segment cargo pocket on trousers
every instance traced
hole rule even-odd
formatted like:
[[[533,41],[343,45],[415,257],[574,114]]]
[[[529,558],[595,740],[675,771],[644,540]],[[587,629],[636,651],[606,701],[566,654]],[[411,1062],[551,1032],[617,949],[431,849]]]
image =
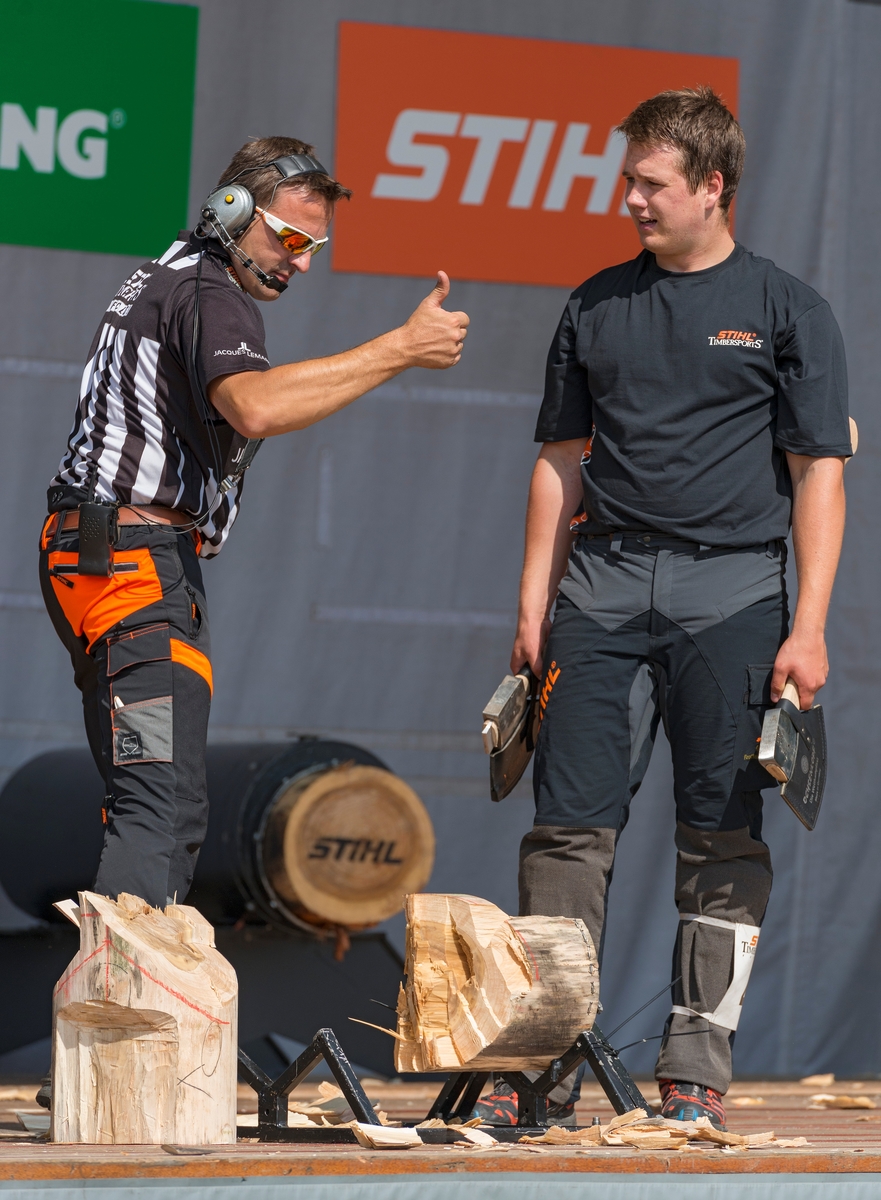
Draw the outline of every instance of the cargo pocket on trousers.
[[[115,766],[141,762],[173,762],[173,697],[169,695],[112,709],[113,757]]]
[[[115,765],[173,761],[173,685],[170,632],[167,622],[120,634],[107,641],[107,672],[110,680],[113,759]]]
[[[774,664],[768,664],[748,665],[747,669],[748,675],[748,705],[766,708],[771,706],[770,687]]]

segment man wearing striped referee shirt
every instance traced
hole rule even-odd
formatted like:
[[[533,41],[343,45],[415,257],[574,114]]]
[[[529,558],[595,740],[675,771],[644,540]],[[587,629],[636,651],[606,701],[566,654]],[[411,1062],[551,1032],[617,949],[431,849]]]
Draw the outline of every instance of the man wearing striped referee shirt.
[[[207,823],[205,748],[212,683],[208,618],[199,560],[219,553],[239,510],[243,472],[262,439],[312,425],[412,366],[444,369],[460,361],[468,316],[442,309],[450,281],[439,271],[437,285],[401,327],[335,356],[272,367],[265,351],[263,322],[256,302],[274,302],[324,245],[336,202],[351,195],[313,158],[311,145],[289,138],[263,138],[239,149],[209,199],[196,233],[183,232],[162,256],[137,268],[111,300],[93,339],[65,455],[49,488],[49,513],[41,535],[41,584],[49,615],[72,660],[91,751],[105,782],[105,839],[94,890],[112,897],[129,891],[157,907],[186,898]]]

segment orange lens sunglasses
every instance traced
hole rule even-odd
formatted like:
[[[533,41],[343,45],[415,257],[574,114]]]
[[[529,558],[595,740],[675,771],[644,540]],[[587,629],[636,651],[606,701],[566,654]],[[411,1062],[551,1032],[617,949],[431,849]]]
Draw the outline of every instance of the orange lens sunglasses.
[[[255,210],[274,233],[280,243],[289,254],[299,256],[308,252],[315,254],[319,252],[328,241],[328,237],[317,240],[304,231],[285,223],[267,211],[255,205]]]

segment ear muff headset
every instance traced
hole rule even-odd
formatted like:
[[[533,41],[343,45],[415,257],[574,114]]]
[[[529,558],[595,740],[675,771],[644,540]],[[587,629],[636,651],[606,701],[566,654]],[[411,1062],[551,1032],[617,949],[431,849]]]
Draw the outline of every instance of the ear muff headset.
[[[240,250],[235,241],[253,222],[255,211],[255,201],[253,195],[244,185],[231,181],[217,189],[207,198],[201,212],[202,222],[200,228],[203,235],[217,240],[258,278],[262,285],[280,293],[286,289],[287,285],[262,271],[250,257]],[[307,155],[290,155],[241,171],[240,175],[256,170],[274,166],[279,174],[279,184],[296,176],[314,173],[328,174],[325,167],[317,160]]]

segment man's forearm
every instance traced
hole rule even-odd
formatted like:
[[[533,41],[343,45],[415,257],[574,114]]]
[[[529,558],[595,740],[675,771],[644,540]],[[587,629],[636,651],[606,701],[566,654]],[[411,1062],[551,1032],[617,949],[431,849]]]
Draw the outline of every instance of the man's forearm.
[[[282,365],[263,372],[252,371],[221,378],[208,387],[211,401],[236,430],[247,437],[267,437],[305,428],[338,411],[368,391],[388,381],[412,365],[394,330],[356,348],[329,357]]]
[[[845,498],[841,459],[813,459],[806,464],[800,478],[794,481],[792,521],[792,534],[798,581],[798,596],[792,632],[822,633],[825,629],[826,620],[843,539],[845,516]]]
[[[772,701],[777,702],[788,677],[796,683],[803,709],[812,705],[816,691],[825,684],[828,672],[825,638],[825,625],[842,543],[845,517],[845,499],[843,481],[843,458],[812,458],[787,454],[793,485],[792,534],[798,582],[798,597],[790,635],[783,644],[776,658],[771,687]]]
[[[220,377],[209,383],[208,394],[213,405],[238,433],[249,438],[262,438],[306,428],[343,408],[354,400],[411,367],[445,369],[458,363],[470,318],[463,312],[445,310],[442,306],[450,291],[450,281],[444,272],[439,272],[437,284],[403,325],[353,349],[328,357],[289,364],[261,372],[246,372]]]
[[[532,475],[527,513],[524,561],[520,590],[517,635],[512,656],[512,669],[519,670],[527,660],[535,668],[540,658],[541,630],[557,593],[559,583],[565,571],[571,544],[569,525],[581,497],[579,464],[584,440],[544,444]]]

